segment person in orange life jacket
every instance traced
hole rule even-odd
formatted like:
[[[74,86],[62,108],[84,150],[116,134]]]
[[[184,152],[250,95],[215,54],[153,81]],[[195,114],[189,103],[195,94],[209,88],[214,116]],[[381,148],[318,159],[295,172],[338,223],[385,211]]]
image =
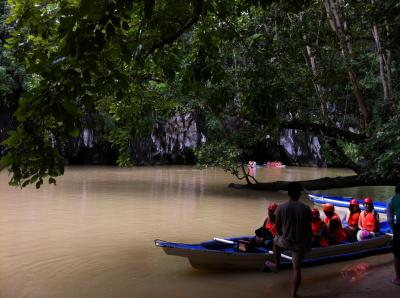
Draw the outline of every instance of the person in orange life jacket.
[[[347,225],[345,228],[345,232],[347,236],[347,241],[355,241],[357,240],[356,236],[359,229],[358,227],[359,217],[361,212],[358,201],[359,200],[353,199],[350,202],[350,204],[346,214],[346,221]]]
[[[316,207],[311,210],[312,212],[312,247],[325,247],[329,245],[327,239],[328,232],[326,224],[321,220],[319,211]]]
[[[265,220],[263,226],[267,229],[269,230],[272,235],[273,238],[276,234],[277,233],[275,223],[276,219],[275,210],[276,210],[278,206],[279,205],[275,203],[271,203],[268,207],[268,216]]]
[[[357,232],[357,240],[363,240],[368,239],[373,237],[377,234],[379,234],[380,227],[379,220],[379,215],[374,209],[373,202],[372,198],[368,197],[363,200],[363,204],[366,209],[360,213],[358,225],[360,231]]]
[[[277,233],[275,225],[276,216],[275,215],[275,210],[277,209],[278,205],[279,204],[273,203],[272,203],[268,205],[268,216],[265,220],[262,227],[256,230],[255,233],[256,234],[255,241],[256,246],[260,246],[262,245],[268,248],[272,248],[272,242],[273,238],[276,234]]]
[[[335,214],[335,209],[333,205],[329,203],[328,204],[324,204],[323,209],[324,212],[326,217],[325,217],[324,221],[327,226],[328,232],[328,241],[330,245],[332,245],[339,244],[344,242],[346,238],[346,235],[342,226],[342,223],[340,218],[338,214],[336,212]]]

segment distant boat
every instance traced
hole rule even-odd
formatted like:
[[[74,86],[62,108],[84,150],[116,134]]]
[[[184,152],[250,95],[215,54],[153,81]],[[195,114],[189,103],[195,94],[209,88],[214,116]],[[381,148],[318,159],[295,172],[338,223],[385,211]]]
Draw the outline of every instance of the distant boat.
[[[274,260],[272,252],[264,248],[255,248],[250,252],[245,252],[239,251],[236,247],[236,243],[240,240],[250,240],[250,236],[241,237],[221,239],[215,238],[213,240],[196,244],[190,244],[169,242],[161,240],[155,240],[155,245],[163,249],[166,254],[176,256],[184,257],[188,259],[193,268],[259,270],[268,261]],[[391,241],[392,237],[386,233],[392,232],[386,222],[381,222],[381,235],[377,237],[362,241],[354,242],[349,242],[342,244],[325,247],[312,248],[312,250],[306,254],[304,261],[304,266],[312,266],[321,265],[325,263],[335,262],[364,257],[378,254],[387,253],[392,251]],[[291,268],[291,253],[288,251],[284,251],[282,261],[282,268]]]
[[[255,162],[257,161],[250,161],[246,164],[245,165],[246,167],[251,168],[260,168],[264,167],[264,165],[260,165]]]
[[[279,162],[268,162],[261,165],[257,164],[256,161],[250,161],[244,166],[251,168],[260,168],[264,167],[271,168],[285,168],[286,166]]]
[[[315,194],[309,193],[311,194],[308,194],[310,200],[318,204],[323,204],[330,203],[338,207],[349,207],[350,201],[354,198],[350,197],[336,196],[331,196],[319,194]],[[374,209],[379,213],[385,213],[386,215],[386,203],[382,202],[378,202],[376,201],[372,204],[374,205]],[[361,211],[365,209],[363,205],[362,199],[357,199],[359,203]]]
[[[264,165],[268,168],[285,168],[286,166],[287,165],[283,165],[280,161],[269,161]]]
[[[247,166],[251,168],[257,167],[257,165],[256,161],[251,161],[253,160],[249,161]]]

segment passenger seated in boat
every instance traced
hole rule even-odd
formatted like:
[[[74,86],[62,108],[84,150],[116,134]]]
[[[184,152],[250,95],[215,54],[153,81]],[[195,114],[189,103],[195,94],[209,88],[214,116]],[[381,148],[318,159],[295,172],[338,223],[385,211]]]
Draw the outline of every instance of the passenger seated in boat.
[[[328,241],[329,245],[334,245],[339,244],[344,242],[346,238],[346,235],[343,228],[341,220],[338,214],[336,212],[335,214],[335,209],[333,204],[327,203],[328,204],[324,204],[323,209],[324,212],[326,217],[325,217],[324,221],[327,226],[328,232]]]
[[[276,203],[272,203],[268,205],[268,216],[265,220],[262,227],[256,230],[255,233],[256,234],[255,239],[255,245],[258,246],[263,246],[268,248],[272,248],[272,241],[277,232],[276,230],[275,223],[276,218],[275,214],[275,210],[276,210],[278,206]]]
[[[374,209],[373,202],[372,198],[368,197],[363,200],[363,203],[365,210],[360,213],[358,225],[360,231],[357,232],[357,240],[362,241],[360,240],[365,240],[373,237],[379,235],[380,226],[379,221],[379,214]]]
[[[321,220],[319,211],[316,207],[311,210],[312,212],[312,247],[325,247],[329,245],[327,239],[328,232],[326,224]]]
[[[357,240],[357,233],[359,230],[358,226],[359,218],[361,212],[358,201],[359,200],[353,199],[350,202],[349,208],[348,208],[345,219],[347,224],[345,228],[345,232],[347,237],[347,241],[353,242]]]

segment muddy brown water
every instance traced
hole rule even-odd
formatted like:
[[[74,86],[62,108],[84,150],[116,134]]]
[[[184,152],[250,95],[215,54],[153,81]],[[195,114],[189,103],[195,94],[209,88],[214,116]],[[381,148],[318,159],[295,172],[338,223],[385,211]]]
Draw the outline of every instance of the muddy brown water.
[[[58,179],[57,186],[44,185],[39,191],[32,187],[21,189],[8,186],[9,177],[5,171],[0,173],[0,297],[160,297],[164,295],[171,297],[286,297],[289,293],[291,272],[286,270],[278,274],[256,272],[208,271],[193,269],[186,259],[166,255],[161,249],[154,246],[154,239],[193,243],[208,240],[215,236],[222,237],[252,234],[263,222],[268,202],[282,202],[286,200],[286,192],[259,192],[231,189],[226,186],[231,182],[239,182],[220,169],[199,170],[192,167],[145,167],[125,169],[113,167],[68,167],[64,176]],[[381,255],[368,258],[304,269],[300,294],[309,297],[335,297],[378,267],[387,266],[391,260],[391,255]],[[258,181],[291,180],[309,179],[328,176],[351,175],[351,171],[344,169],[290,168],[272,169],[257,168],[256,174]],[[356,196],[370,195],[382,201],[392,193],[392,187],[363,187],[323,191],[327,194],[340,194]],[[302,200],[309,204],[304,195]]]

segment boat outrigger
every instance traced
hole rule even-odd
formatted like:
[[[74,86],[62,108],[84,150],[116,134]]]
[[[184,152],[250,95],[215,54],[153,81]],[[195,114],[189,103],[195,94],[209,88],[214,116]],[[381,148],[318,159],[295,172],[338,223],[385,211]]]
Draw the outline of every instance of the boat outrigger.
[[[259,270],[268,260],[272,260],[273,256],[272,252],[262,247],[255,248],[250,252],[243,252],[238,249],[236,244],[241,240],[250,240],[251,236],[222,239],[216,239],[196,244],[190,244],[169,242],[157,239],[155,245],[163,249],[166,254],[188,258],[191,265],[195,268],[220,269],[234,269]],[[353,242],[349,242],[333,246],[312,248],[306,255],[304,261],[304,266],[311,266],[320,265],[326,263],[341,261],[390,252],[392,239],[391,232],[387,222],[381,222],[380,236],[363,241]],[[291,252],[283,252],[282,264],[282,268],[291,268]]]
[[[319,194],[315,194],[311,193],[309,194],[308,195],[310,200],[315,203],[320,204],[330,203],[338,207],[349,207],[350,200],[354,199],[351,197],[335,196],[331,196]],[[374,202],[373,205],[374,205],[374,209],[379,213],[386,213],[386,203],[382,202]],[[362,199],[358,199],[361,211],[365,209],[362,203]]]

